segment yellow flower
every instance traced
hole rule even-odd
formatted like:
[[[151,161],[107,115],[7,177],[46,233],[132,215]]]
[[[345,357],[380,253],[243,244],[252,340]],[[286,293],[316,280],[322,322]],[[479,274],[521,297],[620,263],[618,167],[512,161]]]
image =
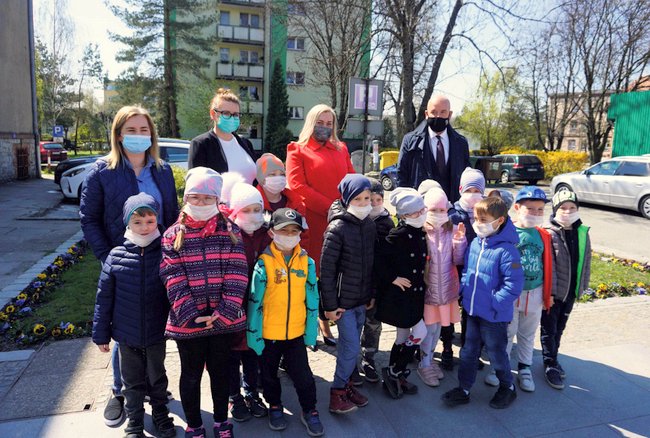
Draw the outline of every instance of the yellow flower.
[[[38,301],[40,297],[39,293],[34,293],[32,296],[32,300],[33,302],[37,302]]]
[[[599,291],[603,291],[607,289],[607,285],[603,283],[600,283],[597,288]]]
[[[41,324],[36,324],[33,329],[33,333],[38,336],[45,334],[46,330],[45,326]]]
[[[7,314],[3,312],[0,312],[0,321],[6,321],[8,318]]]
[[[66,328],[64,332],[65,334],[70,335],[74,333],[75,326],[73,324],[69,324]]]
[[[23,293],[20,294],[16,297],[18,301],[19,300],[26,300],[28,298],[27,294]]]
[[[640,266],[640,264],[636,262],[635,261],[632,265],[633,268],[638,269]]]
[[[637,287],[641,288],[645,288],[646,287],[645,283],[641,282],[638,282],[637,285]]]
[[[51,333],[53,337],[57,337],[61,335],[61,329],[59,327],[55,327],[51,332]]]
[[[37,277],[39,280],[45,280],[47,278],[46,274],[42,273],[40,274],[38,274]]]
[[[16,310],[15,306],[11,305],[8,305],[7,307],[6,305],[5,312],[8,314],[14,313]]]

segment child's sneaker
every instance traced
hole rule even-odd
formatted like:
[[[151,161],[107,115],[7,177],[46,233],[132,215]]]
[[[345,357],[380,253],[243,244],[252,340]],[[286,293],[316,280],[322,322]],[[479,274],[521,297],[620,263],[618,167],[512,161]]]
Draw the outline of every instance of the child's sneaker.
[[[397,399],[402,398],[403,394],[399,379],[397,376],[392,376],[390,372],[388,367],[382,368],[383,386],[393,399]]]
[[[443,350],[442,354],[441,355],[441,365],[443,369],[448,371],[452,371],[454,367],[453,352],[452,350]]]
[[[240,393],[235,396],[230,398],[230,413],[233,419],[238,422],[244,422],[250,420],[252,416],[245,402],[244,398]]]
[[[504,386],[500,386],[498,390],[494,396],[489,403],[489,406],[495,409],[502,409],[506,408],[515,400],[517,396],[515,388],[513,384],[510,388]]]
[[[431,366],[436,374],[437,378],[441,381],[444,377],[444,373],[438,363],[434,361],[432,361],[432,365]]]
[[[460,387],[456,387],[442,395],[442,399],[445,404],[450,407],[454,407],[459,405],[466,404],[470,402],[470,394]]]
[[[362,368],[364,373],[365,380],[371,383],[377,383],[380,379],[375,366],[374,362],[364,360],[362,364]]]
[[[302,413],[301,420],[307,429],[308,435],[315,437],[324,435],[324,428],[320,420],[318,410],[313,410],[306,413]]]
[[[287,428],[288,424],[283,412],[283,408],[280,404],[280,406],[270,406],[269,413],[269,428],[275,431],[279,431],[283,430]]]
[[[188,426],[185,430],[185,438],[205,438],[205,434],[206,432],[203,426],[196,428],[192,428]]]
[[[130,419],[129,418],[127,426],[125,429],[125,438],[145,438],[144,431],[144,424],[142,420]]]
[[[163,438],[172,438],[176,437],[176,432],[173,420],[169,415],[169,412],[165,404],[161,406],[152,409],[152,420],[155,427],[158,432],[158,437]]]
[[[433,368],[433,365],[428,367],[422,367],[418,368],[417,373],[418,375],[425,384],[432,387],[436,387],[440,385],[439,378],[438,380],[437,374]]]
[[[220,424],[215,423],[213,427],[214,438],[234,438],[233,426],[230,422],[226,421]]]
[[[555,368],[559,371],[560,375],[561,378],[564,379],[566,378],[566,374],[564,370],[560,364],[560,363],[556,361],[555,366]]]
[[[484,383],[490,386],[494,387],[498,387],[500,383],[498,378],[494,369],[490,369],[489,373],[487,374],[486,375],[484,379]]]
[[[554,366],[546,366],[545,371],[545,377],[548,384],[552,387],[556,389],[560,390],[564,388],[564,383],[562,380],[560,371]]]
[[[520,387],[523,391],[530,392],[535,392],[535,386],[533,378],[531,369],[528,367],[518,370],[518,382]]]
[[[121,423],[124,417],[124,395],[115,395],[111,392],[111,396],[108,401],[104,410],[104,418],[106,426],[115,426]]]
[[[258,396],[248,395],[245,398],[245,402],[252,416],[257,418],[261,418],[267,416],[268,410],[263,401]]]
[[[368,403],[368,398],[356,389],[354,385],[348,384],[346,387],[347,396],[350,401],[358,407],[365,407]]]
[[[330,391],[330,396],[329,411],[333,413],[340,414],[344,414],[349,413],[358,409],[357,405],[350,401],[348,397],[346,388],[338,389],[331,388]]]

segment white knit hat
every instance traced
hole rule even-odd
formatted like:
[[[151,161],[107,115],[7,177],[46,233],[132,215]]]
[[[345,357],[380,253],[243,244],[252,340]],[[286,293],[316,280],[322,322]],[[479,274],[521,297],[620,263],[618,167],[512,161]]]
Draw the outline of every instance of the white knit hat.
[[[230,207],[230,202],[232,190],[235,184],[240,183],[245,183],[245,179],[240,173],[234,172],[226,172],[221,175],[223,179],[223,185],[222,187],[220,201]]]
[[[263,208],[263,201],[261,193],[256,188],[249,184],[238,182],[232,187],[229,206],[231,210],[230,218],[232,219],[236,217],[239,211],[248,206],[254,204],[258,204]]]
[[[429,211],[436,208],[441,208],[448,209],[452,207],[451,203],[449,202],[447,197],[445,193],[442,189],[434,188],[430,188],[424,196],[424,203]]]
[[[197,167],[190,169],[186,175],[183,201],[187,202],[187,196],[193,194],[200,194],[214,196],[220,199],[222,190],[223,182],[222,176],[217,172],[210,168],[202,167]]]

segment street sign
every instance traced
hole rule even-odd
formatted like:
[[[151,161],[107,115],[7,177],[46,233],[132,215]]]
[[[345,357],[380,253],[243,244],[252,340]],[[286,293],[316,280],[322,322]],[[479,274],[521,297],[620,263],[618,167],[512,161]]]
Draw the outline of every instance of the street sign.
[[[56,126],[53,126],[52,135],[54,138],[59,137],[63,138],[64,136],[64,127],[61,125],[55,125]]]
[[[366,83],[368,84],[367,91],[368,98],[367,115],[381,117],[383,110],[383,97],[384,81],[380,80],[370,80],[359,78],[350,78],[349,89],[349,94],[348,111],[349,115],[363,115],[366,108],[365,102],[366,94]]]
[[[367,123],[367,133],[371,135],[378,136],[382,136],[384,132],[384,120],[368,120]],[[363,120],[349,119],[346,126],[346,132],[351,135],[361,135],[364,133]]]

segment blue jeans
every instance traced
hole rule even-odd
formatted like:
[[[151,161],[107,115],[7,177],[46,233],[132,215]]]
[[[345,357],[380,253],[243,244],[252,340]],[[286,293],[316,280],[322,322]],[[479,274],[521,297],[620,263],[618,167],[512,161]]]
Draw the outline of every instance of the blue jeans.
[[[112,351],[111,355],[113,374],[113,381],[112,390],[114,395],[121,395],[123,384],[121,376],[120,362],[119,355],[119,346],[118,342],[115,342]]]
[[[467,315],[467,325],[465,343],[461,350],[460,364],[458,372],[459,387],[469,391],[475,382],[482,342],[487,350],[491,364],[496,373],[501,386],[511,387],[513,381],[508,354],[506,350],[508,342],[507,330],[509,322],[491,322],[476,316]]]
[[[346,310],[337,321],[337,325],[339,336],[337,346],[337,356],[335,374],[332,388],[337,389],[341,389],[346,386],[357,364],[357,359],[360,352],[360,340],[362,328],[365,322],[366,309],[364,305],[363,305]]]

